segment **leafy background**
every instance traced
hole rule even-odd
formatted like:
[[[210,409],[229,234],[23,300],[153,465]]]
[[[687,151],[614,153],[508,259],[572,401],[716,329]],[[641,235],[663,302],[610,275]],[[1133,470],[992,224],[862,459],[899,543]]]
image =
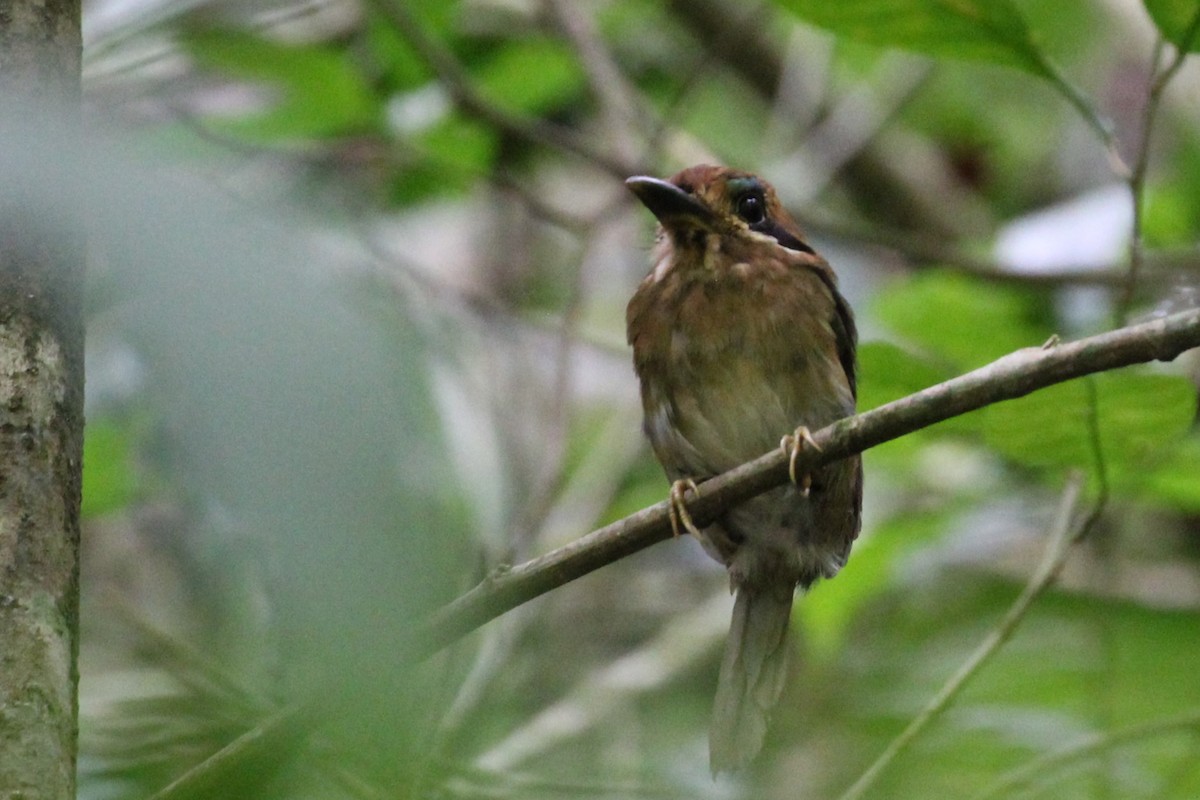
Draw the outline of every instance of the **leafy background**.
[[[532,557],[664,497],[667,484],[642,443],[635,383],[624,342],[623,306],[645,269],[652,223],[621,187],[624,176],[719,160],[769,177],[838,271],[862,329],[860,408],[869,409],[1007,354],[1196,305],[1200,219],[1200,88],[1198,8],[1192,0],[1041,2],[1026,0],[663,1],[623,0],[323,0],[244,3],[92,0],[85,4],[85,101],[94,143],[84,182],[91,212],[80,797],[165,797],[839,797],[994,629],[1040,561],[1069,473],[1085,475],[1081,510],[1095,516],[1054,589],[1040,596],[999,653],[881,774],[868,797],[1190,798],[1200,796],[1200,439],[1195,432],[1197,359],[1095,376],[958,418],[867,452],[866,526],[848,567],[796,605],[794,670],[763,755],[747,773],[712,779],[706,765],[707,718],[730,605],[722,572],[687,539],[663,544],[551,592],[421,664],[408,657],[407,627],[496,568]]]

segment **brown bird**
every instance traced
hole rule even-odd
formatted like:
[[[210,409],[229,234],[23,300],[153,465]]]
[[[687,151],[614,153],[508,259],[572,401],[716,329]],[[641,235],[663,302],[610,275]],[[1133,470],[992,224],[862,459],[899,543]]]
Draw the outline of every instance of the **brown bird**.
[[[714,774],[744,766],[761,750],[770,712],[781,694],[787,672],[787,633],[795,589],[836,574],[844,564],[860,527],[862,472],[858,456],[832,463],[796,479],[794,457],[803,447],[816,445],[807,433],[855,412],[856,325],[827,262],[812,249],[767,182],[747,172],[704,165],[686,169],[667,180],[638,176],[625,182],[660,222],[652,269],[627,306],[627,333],[641,387],[645,432],[672,485],[673,523],[694,533],[711,556],[726,566],[736,599],[717,689],[710,734],[710,762]],[[710,478],[781,445],[793,455],[792,483],[734,507],[701,531],[695,528],[684,506],[685,495]]]

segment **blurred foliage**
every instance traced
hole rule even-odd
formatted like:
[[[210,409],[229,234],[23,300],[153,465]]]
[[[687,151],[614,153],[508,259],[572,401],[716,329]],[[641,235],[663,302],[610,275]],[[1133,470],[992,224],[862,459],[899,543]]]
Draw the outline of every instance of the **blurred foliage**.
[[[114,419],[101,418],[90,423],[84,450],[84,475],[82,515],[87,518],[119,510],[133,502],[137,495],[138,484],[133,461],[133,453],[136,443],[135,435],[129,426]]]
[[[950,420],[866,453],[866,527],[844,572],[797,603],[794,672],[762,757],[747,774],[711,779],[706,754],[708,714],[729,610],[724,574],[688,538],[651,549],[550,593],[423,663],[413,663],[410,625],[496,569],[544,552],[665,497],[666,481],[642,443],[635,383],[624,345],[623,305],[646,268],[651,221],[623,192],[621,177],[719,159],[770,177],[837,270],[861,324],[859,409],[872,409],[1011,353],[1196,304],[1200,201],[1199,65],[1189,56],[1162,97],[1145,180],[1141,282],[1124,297],[1128,200],[1092,216],[1059,216],[1081,199],[1126,180],[1113,159],[1137,160],[1157,35],[1197,51],[1193,0],[1059,4],[1022,0],[780,0],[754,5],[728,0],[412,0],[226,3],[90,0],[84,85],[97,140],[79,192],[93,212],[90,338],[137,359],[91,362],[85,465],[81,797],[830,798],[845,790],[988,635],[1035,568],[1068,470],[1088,473],[1087,509],[1109,489],[1092,532],[997,657],[883,775],[870,797],[1191,798],[1200,793],[1194,653],[1200,652],[1200,467],[1195,358],[1093,376]],[[1011,252],[995,244],[1023,224],[1041,232]]]
[[[881,298],[874,309],[880,320],[899,336],[926,351],[958,372],[975,368],[1020,348],[1045,342],[1054,332],[1045,308],[1045,300],[1032,291],[985,284],[962,275],[926,272]]]
[[[1187,0],[1145,0],[1145,6],[1157,26],[1167,40],[1190,52],[1200,52],[1200,38],[1197,34],[1200,30],[1200,12],[1195,5]]]
[[[235,78],[265,84],[279,91],[281,97],[263,114],[239,118],[227,132],[265,141],[355,134],[378,124],[381,106],[361,72],[348,59],[345,53],[319,45],[287,44],[235,30],[197,30],[186,33],[180,42],[200,66],[219,70]]]
[[[967,691],[938,730],[930,734],[909,756],[922,767],[898,771],[878,787],[879,796],[975,796],[1010,765],[1053,750],[1089,731],[1172,716],[1179,712],[1180,693],[1171,676],[1181,675],[1200,641],[1194,612],[1174,612],[1129,603],[1058,593],[1042,598],[1012,642]],[[852,661],[853,710],[848,716],[859,752],[875,753],[955,668],[1011,599],[1012,586],[967,571],[920,591],[918,596],[864,622],[851,649],[868,648]],[[1186,763],[1194,752],[1193,732],[1177,731],[1170,735],[1138,741],[1135,746],[1114,748],[1080,771],[1078,763],[1040,776],[1020,797],[1095,797],[1098,791],[1120,796],[1188,796],[1196,785],[1195,769]],[[931,627],[925,614],[912,614],[912,608],[938,609],[939,623]],[[898,654],[890,660],[869,657],[879,651]]]
[[[945,3],[938,0],[850,0],[836,4],[824,3],[819,0],[785,0],[781,5],[804,19],[840,35],[885,46],[905,48],[931,55],[995,63],[1017,68],[1042,77],[1048,74],[1045,56],[1035,43],[1025,18],[1012,0],[967,0],[955,3]]]
[[[1200,179],[1200,138],[1193,130],[1175,142],[1176,151],[1170,156],[1174,171],[1150,188],[1146,199],[1145,222],[1145,235],[1148,242],[1157,247],[1187,247],[1194,241],[1200,229],[1200,200],[1191,189]]]

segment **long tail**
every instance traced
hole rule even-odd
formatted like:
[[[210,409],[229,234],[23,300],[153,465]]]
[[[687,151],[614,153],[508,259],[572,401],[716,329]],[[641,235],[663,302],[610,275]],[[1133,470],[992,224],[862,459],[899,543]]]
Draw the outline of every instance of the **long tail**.
[[[792,587],[759,587],[741,586],[737,592],[730,630],[719,675],[710,733],[710,765],[714,774],[740,768],[756,756],[762,746],[770,712],[779,699],[786,678],[788,649],[786,642],[794,591]]]

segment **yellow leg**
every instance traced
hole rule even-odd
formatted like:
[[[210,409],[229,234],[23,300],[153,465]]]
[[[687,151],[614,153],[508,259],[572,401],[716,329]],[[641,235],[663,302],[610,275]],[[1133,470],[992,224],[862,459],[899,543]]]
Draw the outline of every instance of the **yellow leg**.
[[[789,479],[801,489],[803,496],[808,496],[812,481],[811,474],[806,473],[797,480],[796,468],[798,456],[806,448],[810,447],[819,452],[821,448],[812,437],[808,428],[804,426],[798,426],[792,435],[785,435],[781,440],[780,447],[789,457]]]
[[[687,492],[690,490],[695,496],[699,497],[699,490],[695,481],[691,479],[681,479],[675,481],[671,487],[669,497],[670,501],[669,514],[672,526],[673,534],[676,538],[680,535],[680,526],[696,537],[701,538],[700,532],[694,523],[685,505]]]

